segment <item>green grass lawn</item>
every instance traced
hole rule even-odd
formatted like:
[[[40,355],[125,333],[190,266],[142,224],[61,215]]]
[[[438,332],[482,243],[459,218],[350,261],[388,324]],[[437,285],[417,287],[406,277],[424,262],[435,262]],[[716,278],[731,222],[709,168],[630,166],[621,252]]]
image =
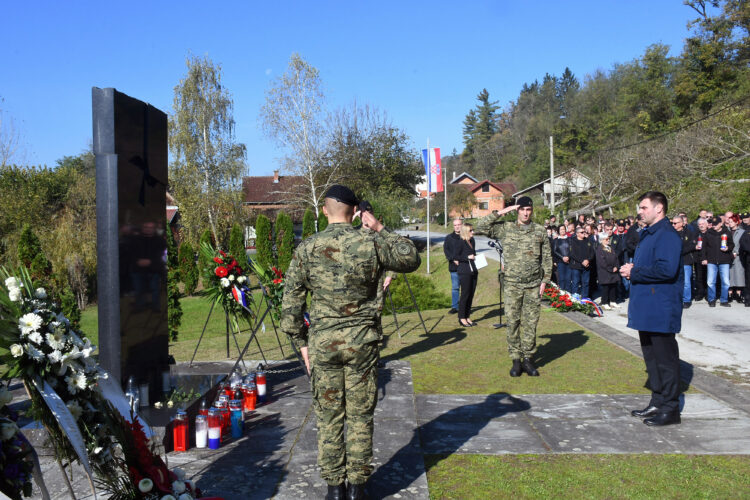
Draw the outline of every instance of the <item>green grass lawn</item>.
[[[504,456],[460,455],[455,454],[449,456],[427,455],[425,459],[431,499],[497,499],[506,498],[529,499],[549,498],[640,499],[722,499],[747,498],[750,493],[750,456],[638,455],[509,455]]]

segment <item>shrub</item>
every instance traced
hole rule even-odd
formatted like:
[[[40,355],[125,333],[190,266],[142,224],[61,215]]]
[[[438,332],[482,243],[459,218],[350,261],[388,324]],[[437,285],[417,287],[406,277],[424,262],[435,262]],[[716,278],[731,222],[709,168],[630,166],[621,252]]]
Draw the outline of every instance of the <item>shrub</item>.
[[[75,295],[67,282],[62,285],[62,291],[60,294],[60,306],[62,314],[70,321],[71,328],[75,331],[80,331],[80,325],[81,313]]]
[[[184,284],[186,295],[192,295],[197,287],[198,283],[199,275],[195,260],[195,253],[191,245],[187,240],[180,245],[178,259],[179,263],[180,275]]]
[[[246,267],[247,261],[247,255],[244,242],[244,233],[242,227],[236,223],[231,228],[229,244],[229,253],[237,260],[241,267]]]
[[[259,214],[256,220],[256,258],[261,265],[267,268],[274,265],[273,251],[271,247],[272,243],[271,236],[271,226],[270,221],[264,214]]]
[[[438,290],[429,278],[416,274],[408,274],[408,279],[411,290],[421,311],[445,308],[451,306],[451,298],[446,294]],[[391,283],[390,288],[394,305],[398,311],[403,310],[414,310],[414,306],[407,285],[404,280],[403,274],[397,274]],[[387,315],[391,314],[390,303],[386,296],[383,313]]]
[[[206,276],[206,272],[210,276],[213,272],[213,263],[209,260],[200,252],[199,251],[198,260],[198,272],[202,278]],[[216,243],[213,239],[210,229],[206,229],[202,234],[199,241],[199,250],[203,244],[203,243],[207,243],[216,248]]]
[[[326,215],[321,211],[318,218],[318,232],[320,232],[324,230],[328,225],[328,219]]]
[[[39,239],[33,231],[30,225],[28,223],[23,227],[18,244],[17,253],[18,259],[25,268],[29,269],[32,279],[36,280],[40,280],[46,283],[49,283],[48,277],[51,271],[51,264],[42,250]]]
[[[302,230],[302,238],[303,240],[307,238],[316,232],[315,227],[315,217],[312,211],[309,208],[304,211]]]
[[[277,216],[275,227],[276,237],[277,265],[280,270],[285,273],[292,258],[294,247],[294,241],[293,224],[290,216],[283,212],[279,212]]]

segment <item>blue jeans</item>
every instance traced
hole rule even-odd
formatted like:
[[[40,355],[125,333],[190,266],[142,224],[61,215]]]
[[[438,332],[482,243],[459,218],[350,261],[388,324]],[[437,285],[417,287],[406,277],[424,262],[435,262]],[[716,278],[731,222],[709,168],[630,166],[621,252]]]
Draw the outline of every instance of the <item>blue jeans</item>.
[[[568,264],[562,261],[557,263],[558,282],[558,286],[562,289],[568,291],[570,290],[570,273],[571,271]]]
[[[716,300],[716,284],[717,270],[720,276],[721,282],[720,302],[724,303],[728,302],[729,278],[729,274],[730,264],[713,264],[709,263],[707,267],[708,301],[711,302]]]
[[[451,288],[452,308],[458,310],[459,306],[459,300],[460,296],[459,289],[459,277],[457,272],[450,272],[452,289]]]
[[[570,269],[571,277],[571,287],[570,292],[579,294],[582,298],[588,295],[589,283],[590,269]]]
[[[685,303],[691,302],[692,298],[692,285],[691,281],[692,277],[692,265],[683,265],[684,271],[683,301]]]

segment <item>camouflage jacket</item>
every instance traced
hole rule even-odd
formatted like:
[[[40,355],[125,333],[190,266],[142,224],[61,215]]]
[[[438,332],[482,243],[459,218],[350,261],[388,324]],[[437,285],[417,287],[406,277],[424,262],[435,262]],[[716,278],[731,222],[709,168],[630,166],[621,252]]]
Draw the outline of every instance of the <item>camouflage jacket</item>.
[[[504,270],[504,282],[526,286],[538,286],[542,282],[550,282],[552,269],[552,257],[550,244],[544,227],[534,223],[525,225],[515,222],[506,222],[500,221],[498,216],[492,214],[478,220],[474,226],[475,234],[486,235],[501,241],[503,248]]]
[[[296,250],[287,272],[282,304],[281,329],[292,337],[298,347],[308,345],[308,337],[334,334],[349,344],[360,344],[378,340],[377,327],[382,306],[382,299],[379,293],[383,274],[388,270],[399,272],[412,272],[420,266],[420,258],[412,241],[384,230],[379,233],[371,231],[360,231],[348,224],[336,223],[330,225],[323,231],[303,241]],[[309,331],[304,325],[303,315],[307,307],[307,293],[311,296],[309,311],[311,325]]]

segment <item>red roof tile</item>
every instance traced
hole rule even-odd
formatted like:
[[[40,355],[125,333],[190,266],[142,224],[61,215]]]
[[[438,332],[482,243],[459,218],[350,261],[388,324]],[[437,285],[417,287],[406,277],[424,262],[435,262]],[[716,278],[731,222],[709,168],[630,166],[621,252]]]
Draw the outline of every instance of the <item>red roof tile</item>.
[[[243,202],[250,204],[285,204],[290,192],[298,191],[304,182],[304,177],[300,176],[278,176],[278,182],[274,182],[275,176],[249,176],[243,178]]]

